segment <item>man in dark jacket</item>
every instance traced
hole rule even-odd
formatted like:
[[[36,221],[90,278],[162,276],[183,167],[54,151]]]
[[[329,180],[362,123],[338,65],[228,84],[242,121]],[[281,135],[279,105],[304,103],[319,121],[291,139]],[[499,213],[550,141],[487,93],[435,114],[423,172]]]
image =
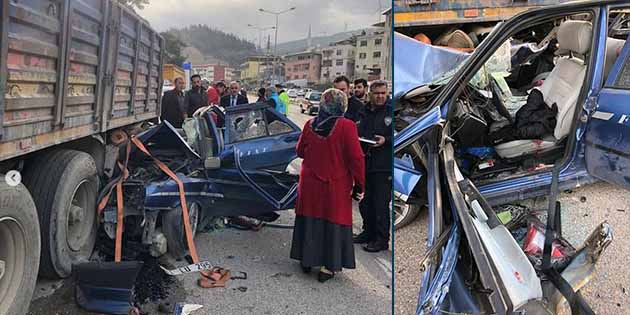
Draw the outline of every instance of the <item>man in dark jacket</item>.
[[[161,112],[160,119],[167,121],[176,128],[181,128],[183,122],[187,115],[184,99],[184,92],[185,84],[183,78],[179,77],[174,80],[175,88],[164,93],[161,104]]]
[[[186,92],[184,103],[186,107],[187,111],[188,117],[192,117],[196,110],[202,107],[208,106],[208,101],[207,94],[206,90],[202,88],[201,83],[201,79],[200,75],[196,74],[191,76],[192,88]]]
[[[247,98],[240,94],[240,87],[238,82],[234,81],[230,83],[229,89],[229,93],[221,98],[220,103],[220,107],[227,108],[233,106],[244,104],[248,104],[249,102]]]
[[[357,78],[359,79],[355,79],[353,83],[354,83],[353,96],[360,100],[365,105],[368,101],[367,88],[368,90],[368,84],[366,80],[362,78]]]
[[[350,94],[350,82],[348,78],[342,75],[335,78],[333,82],[334,88],[338,89],[344,92],[348,97],[348,106],[345,114],[344,115],[345,118],[352,120],[356,123],[360,122],[361,118],[361,110],[364,106],[362,102],[357,98]]]
[[[363,248],[370,253],[389,249],[390,227],[390,207],[392,183],[392,141],[393,137],[392,108],[387,102],[387,83],[383,81],[375,81],[370,88],[370,102],[361,110],[363,118],[358,125],[359,137],[375,141],[376,144],[361,143],[365,154],[366,170],[366,179],[364,199],[360,202],[360,211],[363,221],[363,232],[355,237],[355,243],[368,243]]]

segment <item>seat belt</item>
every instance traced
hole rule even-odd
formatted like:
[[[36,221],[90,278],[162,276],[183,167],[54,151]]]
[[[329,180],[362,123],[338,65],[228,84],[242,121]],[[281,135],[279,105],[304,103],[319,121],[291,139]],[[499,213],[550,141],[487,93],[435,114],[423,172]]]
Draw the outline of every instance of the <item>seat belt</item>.
[[[547,217],[543,257],[541,269],[544,274],[548,276],[551,282],[566,299],[570,306],[572,315],[594,315],[593,311],[583,298],[579,292],[575,292],[572,287],[552,265],[551,262],[552,244],[556,230],[560,236],[561,231],[560,208],[561,210],[560,202],[557,201],[559,176],[560,170],[560,161],[557,162],[552,173],[552,178]]]

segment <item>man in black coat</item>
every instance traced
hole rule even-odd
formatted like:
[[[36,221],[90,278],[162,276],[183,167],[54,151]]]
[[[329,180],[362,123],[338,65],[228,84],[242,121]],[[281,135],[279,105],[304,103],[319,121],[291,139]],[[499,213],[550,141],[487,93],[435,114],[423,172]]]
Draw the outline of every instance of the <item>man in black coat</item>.
[[[179,77],[174,79],[174,89],[165,92],[162,97],[160,118],[167,121],[176,128],[181,128],[183,122],[187,115],[184,99],[184,92],[185,84],[183,78]]]
[[[247,98],[240,94],[240,87],[238,82],[234,81],[230,83],[229,89],[229,93],[221,98],[220,103],[220,107],[227,108],[233,106],[244,104],[248,104],[249,102]]]
[[[184,103],[187,110],[188,117],[192,117],[197,110],[202,107],[208,106],[208,102],[207,93],[205,89],[203,89],[200,75],[196,74],[191,76],[192,88],[186,92],[185,97]]]
[[[359,137],[375,141],[376,144],[361,143],[365,155],[366,171],[366,180],[364,197],[360,204],[360,213],[363,220],[363,232],[355,237],[355,243],[367,243],[363,249],[369,252],[376,252],[389,249],[390,229],[390,208],[392,184],[392,150],[393,129],[392,108],[387,102],[387,83],[383,81],[375,81],[370,88],[370,102],[361,109],[363,119],[357,124]]]
[[[334,88],[338,89],[342,91],[347,95],[348,99],[348,106],[345,114],[344,115],[345,118],[352,120],[356,123],[360,121],[362,117],[361,114],[361,110],[364,106],[362,102],[357,98],[350,94],[350,82],[348,78],[342,75],[337,77],[333,82]]]

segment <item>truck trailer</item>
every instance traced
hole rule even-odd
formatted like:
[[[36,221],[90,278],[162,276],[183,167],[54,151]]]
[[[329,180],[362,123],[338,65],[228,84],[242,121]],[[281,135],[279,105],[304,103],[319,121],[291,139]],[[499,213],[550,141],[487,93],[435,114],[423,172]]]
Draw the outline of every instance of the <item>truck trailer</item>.
[[[98,194],[103,184],[102,178],[113,171],[119,150],[116,139],[112,134],[137,130],[145,123],[159,116],[163,75],[164,39],[131,9],[114,0],[49,0],[29,1],[3,0],[0,6],[0,96],[0,195],[0,314],[26,314],[38,276],[53,279],[67,278],[71,275],[73,264],[89,260],[95,244],[98,227],[97,204]]]

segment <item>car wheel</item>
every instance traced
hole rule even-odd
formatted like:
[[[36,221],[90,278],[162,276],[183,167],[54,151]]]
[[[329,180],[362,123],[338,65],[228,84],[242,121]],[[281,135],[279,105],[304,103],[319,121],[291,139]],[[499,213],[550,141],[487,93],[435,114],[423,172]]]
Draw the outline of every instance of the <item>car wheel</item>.
[[[56,150],[47,154],[25,171],[24,182],[31,192],[38,211],[41,234],[41,261],[39,270],[41,275],[53,279],[70,277],[73,264],[88,261],[94,248],[97,231],[96,202],[98,192],[99,182],[95,161],[88,153],[72,150]]]
[[[27,189],[22,184],[12,188],[3,179],[0,183],[0,314],[26,314],[35,288],[40,257],[40,232],[36,206]]]
[[[418,217],[421,207],[420,205],[416,204],[409,204],[398,198],[394,198],[394,229],[396,230],[410,224],[412,222]]]
[[[162,229],[167,241],[167,251],[175,258],[183,257],[188,251],[188,245],[183,220],[183,211],[180,205],[178,207],[172,210],[164,211],[162,213]],[[200,221],[201,211],[201,207],[196,203],[191,203],[188,208],[189,212],[189,218],[193,235],[193,239],[196,234],[197,228]]]

